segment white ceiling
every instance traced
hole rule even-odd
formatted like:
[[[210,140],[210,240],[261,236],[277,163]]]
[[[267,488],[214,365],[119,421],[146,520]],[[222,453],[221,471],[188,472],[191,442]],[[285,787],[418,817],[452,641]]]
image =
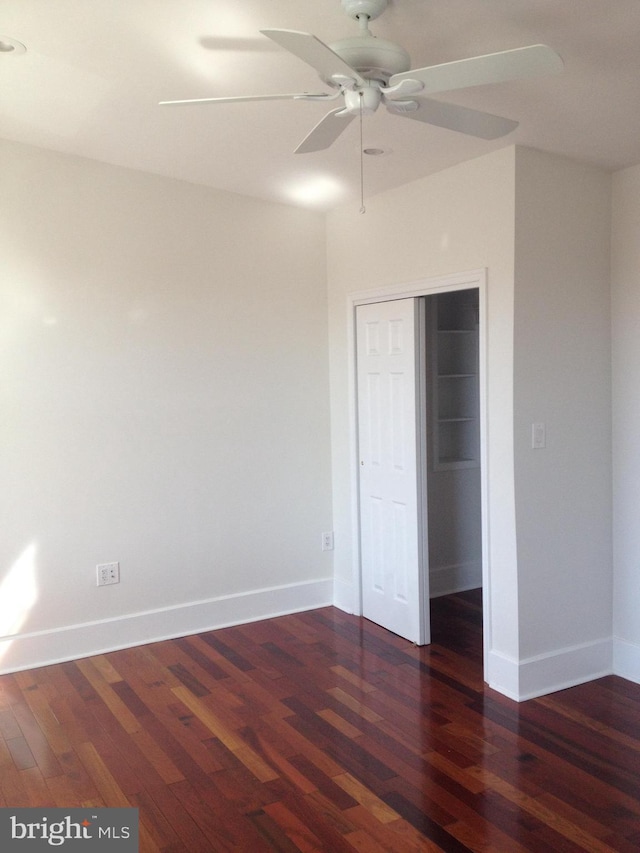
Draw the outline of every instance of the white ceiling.
[[[326,209],[345,202],[360,204],[359,127],[355,120],[327,152],[294,155],[295,147],[328,109],[327,105],[301,101],[273,101],[185,107],[158,107],[158,100],[327,90],[310,67],[257,32],[274,27],[315,33],[326,44],[357,33],[357,24],[347,17],[339,0],[0,0],[0,36],[18,40],[28,47],[22,56],[0,51],[0,137],[257,197]],[[548,43],[565,59],[563,75],[475,88],[439,96],[444,100],[519,120],[518,130],[500,140],[488,142],[391,115],[383,109],[364,120],[364,146],[386,149],[385,156],[365,158],[365,197],[515,142],[570,156],[613,170],[640,162],[640,0],[390,0],[388,10],[370,25],[373,34],[397,42],[409,52],[414,68],[536,43]]]

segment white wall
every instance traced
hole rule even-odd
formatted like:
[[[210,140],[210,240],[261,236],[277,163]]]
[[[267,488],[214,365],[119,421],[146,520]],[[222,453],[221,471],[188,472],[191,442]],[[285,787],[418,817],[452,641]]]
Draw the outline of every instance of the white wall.
[[[0,635],[14,640],[0,645],[0,670],[22,666],[278,612],[327,603],[331,598],[331,554],[320,552],[320,533],[331,528],[324,219],[321,215],[4,142],[0,145],[0,249],[2,257],[0,344],[2,354],[0,472]],[[95,564],[119,560],[123,579],[118,586],[96,589]]]
[[[482,268],[487,268],[489,498],[491,593],[487,602],[490,684],[519,698],[597,661],[610,620],[607,374],[608,310],[606,282],[608,179],[599,172],[545,155],[509,147],[368,200],[366,215],[351,205],[328,215],[326,232],[322,216],[5,142],[0,144],[1,352],[0,526],[0,671],[329,602],[333,555],[319,552],[319,533],[331,529],[331,464],[334,484],[336,602],[347,609],[357,606],[357,582],[352,551],[354,524],[350,444],[349,293]],[[614,348],[616,427],[616,629],[622,649],[640,650],[640,622],[633,606],[640,539],[633,515],[639,481],[635,448],[638,301],[640,173],[629,169],[614,180]],[[96,589],[95,563],[120,560],[122,584]],[[548,449],[533,454],[529,445],[531,420],[547,422]],[[326,281],[328,285],[332,463],[329,452]],[[574,654],[554,673],[555,655],[573,644]]]
[[[559,686],[611,671],[611,361],[609,264],[610,258],[610,175],[594,168],[529,149],[518,148],[516,159],[514,430],[520,641],[520,692],[524,695],[539,692],[540,680],[546,683],[553,668]],[[533,422],[546,423],[547,448],[532,450],[531,431]]]
[[[489,466],[490,554],[493,594],[485,609],[492,652],[510,660],[518,659],[517,588],[513,478],[513,376],[514,148],[507,148],[367,200],[365,215],[359,214],[357,204],[345,207],[328,215],[328,266],[330,333],[333,467],[334,492],[336,599],[345,609],[357,607],[357,578],[352,547],[355,525],[351,472],[349,408],[348,293],[487,267],[488,273]]]
[[[330,214],[328,228],[334,511],[336,522],[336,599],[346,607],[357,607],[357,582],[352,545],[356,520],[350,475],[347,295],[353,292],[481,267],[487,267],[489,552],[490,588],[485,610],[489,649],[485,679],[496,689],[521,700],[611,671],[611,479],[609,258],[610,178],[604,173],[558,157],[518,148],[507,148],[369,200],[365,216],[352,206]],[[531,422],[544,421],[547,426],[547,449],[531,451]]]
[[[640,610],[638,606],[640,586],[640,445],[638,439],[640,428],[640,397],[638,379],[640,368],[640,165],[615,173],[613,180],[612,252],[613,401],[614,497],[614,666],[617,673],[640,683]]]

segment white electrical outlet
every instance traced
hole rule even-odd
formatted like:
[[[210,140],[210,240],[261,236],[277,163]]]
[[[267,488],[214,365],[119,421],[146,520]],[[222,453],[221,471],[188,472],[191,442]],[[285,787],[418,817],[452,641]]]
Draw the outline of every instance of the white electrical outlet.
[[[119,583],[120,581],[120,571],[119,562],[109,562],[111,563],[99,564],[96,566],[97,572],[97,585],[101,586]]]
[[[322,551],[328,551],[333,550],[334,546],[334,536],[333,531],[329,532],[322,533]]]

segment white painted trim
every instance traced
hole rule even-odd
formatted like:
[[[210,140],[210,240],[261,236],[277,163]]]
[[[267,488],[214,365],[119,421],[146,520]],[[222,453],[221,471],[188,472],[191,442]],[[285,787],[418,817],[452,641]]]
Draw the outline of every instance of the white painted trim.
[[[356,305],[429,295],[435,293],[479,287],[486,278],[486,269],[477,269],[454,274],[427,278],[415,281],[396,284],[391,284],[378,288],[351,292],[347,296],[350,316]]]
[[[483,662],[485,674],[488,670],[489,652],[493,644],[493,621],[491,605],[493,591],[490,558],[491,521],[490,512],[490,488],[489,427],[488,394],[489,381],[488,368],[488,350],[489,344],[487,307],[488,301],[487,271],[482,269],[478,284],[479,296],[479,333],[478,348],[479,370],[479,405],[481,500],[481,539],[482,561],[483,615]]]
[[[418,446],[416,452],[418,495],[418,513],[423,522],[420,526],[419,557],[421,569],[419,584],[421,601],[425,602],[420,615],[422,644],[431,643],[431,614],[429,605],[431,576],[430,571],[429,546],[428,483],[428,443],[429,439],[427,426],[428,388],[427,346],[428,338],[426,302],[418,300],[416,305],[417,325],[416,379],[417,377],[416,405]]]
[[[519,701],[533,698],[587,682],[612,673],[612,642],[610,638],[600,640],[569,647],[519,661],[520,680]]]
[[[490,527],[489,508],[489,488],[487,410],[486,398],[488,382],[487,371],[488,367],[487,352],[488,343],[487,326],[487,269],[477,269],[449,275],[428,278],[406,283],[390,284],[379,288],[352,292],[347,295],[349,426],[351,491],[352,547],[352,585],[355,595],[353,612],[362,615],[362,600],[360,566],[359,507],[359,474],[357,432],[356,379],[356,328],[355,309],[359,305],[396,299],[426,296],[448,291],[477,288],[479,293],[480,332],[479,341],[480,445],[481,465],[482,560],[483,564],[483,616],[484,670],[488,671],[488,660],[492,635],[489,548]]]
[[[613,673],[630,681],[640,684],[640,645],[614,636],[613,641]]]
[[[430,598],[438,597],[477,588],[482,585],[482,564],[481,560],[455,564],[436,566],[431,565],[429,569],[429,590]]]
[[[519,682],[518,661],[494,650],[490,650],[487,656],[487,664],[484,675],[485,680],[491,688],[497,691],[515,701],[519,701]]]
[[[333,605],[347,613],[352,614],[356,613],[358,596],[356,591],[351,583],[338,578],[334,578],[333,597]]]
[[[613,653],[611,637],[600,640],[569,647],[524,659],[519,662],[495,652],[490,653],[490,664],[488,676],[489,686],[516,701],[523,701],[541,696],[594,680],[613,673]]]
[[[135,613],[115,618],[73,625],[60,628],[0,638],[0,674],[33,668],[150,643],[327,606],[333,604],[333,581],[329,578],[253,591],[183,604],[173,607]]]

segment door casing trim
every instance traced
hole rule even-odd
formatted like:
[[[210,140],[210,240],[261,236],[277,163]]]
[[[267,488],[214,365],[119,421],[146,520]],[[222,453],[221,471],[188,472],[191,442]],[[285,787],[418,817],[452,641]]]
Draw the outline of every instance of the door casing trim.
[[[479,292],[479,393],[482,539],[483,625],[483,649],[484,673],[488,672],[488,657],[492,636],[490,547],[489,482],[487,389],[488,383],[487,336],[487,270],[482,268],[444,276],[431,277],[406,283],[391,284],[377,288],[352,292],[347,295],[348,337],[349,440],[351,497],[352,561],[352,584],[355,591],[354,612],[362,616],[361,558],[360,554],[359,469],[357,407],[356,356],[356,307],[360,305],[397,299],[427,296],[449,291],[477,288]]]

